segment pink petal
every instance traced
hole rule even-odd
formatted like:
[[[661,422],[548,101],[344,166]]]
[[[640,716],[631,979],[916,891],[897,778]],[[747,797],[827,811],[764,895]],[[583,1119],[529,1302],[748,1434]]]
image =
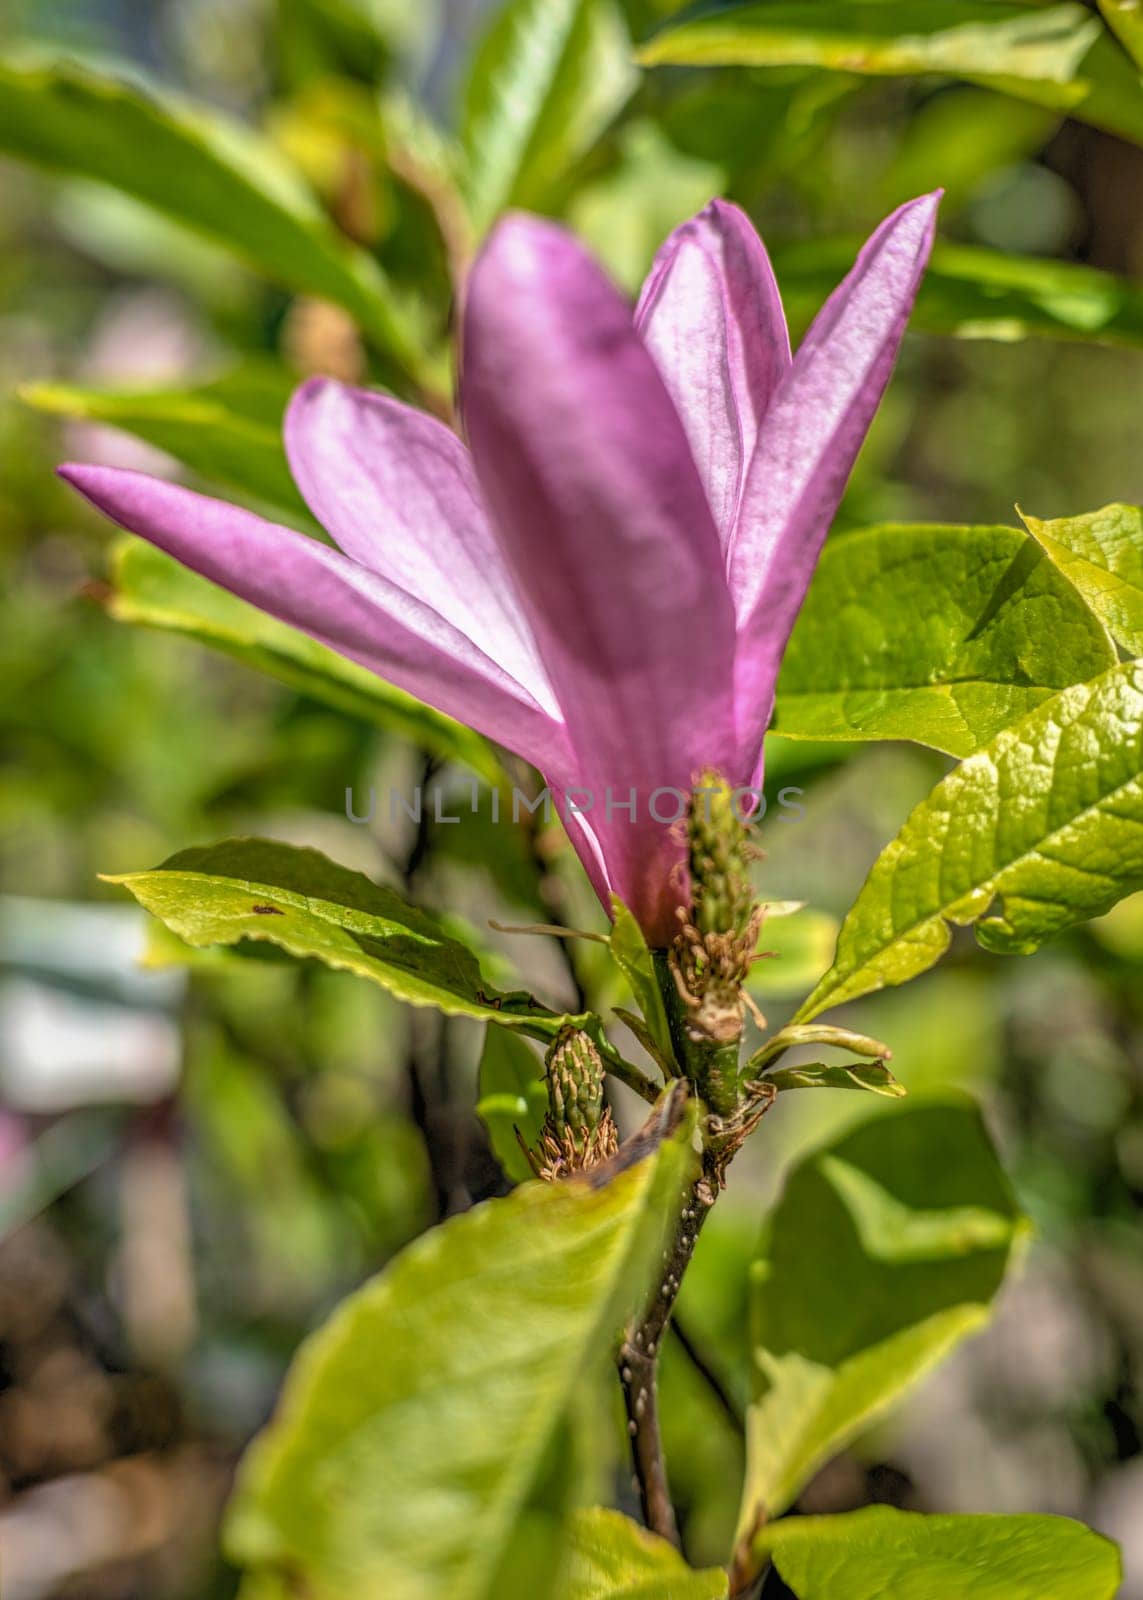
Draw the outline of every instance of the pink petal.
[[[763,414],[790,361],[789,339],[779,293],[765,248],[749,219],[737,206],[715,198],[700,214],[674,231],[659,250],[635,312],[635,324],[655,360],[682,421],[725,549],[731,543],[745,476]]]
[[[669,936],[674,899],[662,869],[678,856],[665,827],[646,817],[647,796],[658,786],[687,787],[704,763],[722,767],[733,757],[733,615],[717,533],[678,415],[622,297],[582,247],[559,227],[536,219],[513,215],[497,225],[472,271],[467,302],[462,387],[466,424],[486,503],[517,583],[578,760],[575,780],[596,792],[598,809],[591,819],[612,883],[655,937]],[[624,800],[631,785],[638,788],[642,808],[636,821],[602,815],[606,788]]]
[[[315,540],[230,505],[132,471],[69,464],[60,474],[109,518],[160,547],[198,573],[432,705],[512,749],[537,765],[566,766],[569,756],[563,729],[496,663],[423,601]]]
[[[509,573],[485,515],[471,459],[457,435],[434,418],[380,394],[317,378],[304,385],[294,396],[285,421],[285,445],[293,474],[312,512],[346,554],[432,608],[525,686],[539,705],[559,715]]]
[[[853,269],[830,297],[809,330],[764,417],[748,472],[730,562],[730,582],[736,605],[740,641],[737,680],[742,764],[752,768],[760,758],[762,736],[771,712],[779,663],[845,485],[889,378],[933,240],[939,192],[906,204],[880,225],[863,248]]]

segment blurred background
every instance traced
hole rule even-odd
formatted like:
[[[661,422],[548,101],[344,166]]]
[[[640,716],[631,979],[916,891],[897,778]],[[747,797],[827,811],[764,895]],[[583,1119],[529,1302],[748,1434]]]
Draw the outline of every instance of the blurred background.
[[[189,477],[178,427],[216,403],[269,437],[291,386],[310,371],[389,382],[343,310],[278,288],[213,243],[109,188],[0,159],[0,553],[8,594],[0,652],[0,818],[0,1559],[6,1600],[222,1600],[237,1583],[217,1549],[217,1522],[241,1448],[267,1415],[296,1343],[345,1293],[433,1220],[506,1186],[475,1113],[479,1027],[407,1010],[365,983],[314,968],[169,949],[104,875],[152,866],[183,846],[250,831],[313,845],[479,928],[495,976],[517,971],[551,1002],[598,983],[590,958],[484,930],[487,917],[519,922],[558,910],[580,926],[600,916],[555,842],[490,827],[347,821],[344,791],[465,781],[408,732],[339,713],[171,630],[138,628],[109,614],[109,531],[52,477],[61,458],[96,460]],[[1143,1250],[1143,896],[1027,960],[987,958],[967,938],[909,990],[863,1002],[846,1020],[892,1043],[898,1075],[916,1095],[960,1086],[981,1100],[1037,1234],[1023,1274],[1004,1292],[995,1322],[890,1422],[819,1476],[801,1507],[829,1511],[878,1500],[934,1511],[1065,1511],[1124,1543],[1130,1600],[1143,1598]],[[665,69],[632,76],[535,202],[567,218],[634,289],[665,231],[721,191],[745,204],[768,239],[800,329],[848,258],[813,254],[817,241],[858,238],[902,198],[944,184],[943,237],[1005,256],[1143,274],[1143,150],[1109,132],[961,81],[861,77],[806,68]],[[384,263],[400,305],[448,385],[449,276],[467,247],[444,174],[470,63],[498,7],[489,0],[0,0],[4,45],[115,63],[252,125],[304,176],[339,229]],[[1014,504],[1045,518],[1143,498],[1143,324],[1091,338],[1064,293],[1049,310],[1060,338],[1028,338],[1019,319],[920,316],[847,497],[840,527],[881,520],[1015,523]],[[667,1450],[693,1560],[724,1559],[741,1467],[745,1267],[765,1209],[795,1155],[870,1107],[864,1095],[785,1098],[740,1164],[701,1249],[679,1313],[695,1356],[667,1352]],[[765,894],[809,903],[759,998],[776,1024],[828,963],[835,927],[877,853],[948,763],[909,746],[819,747],[772,741],[769,776],[805,788],[804,820],[763,825]],[[613,12],[625,35],[644,40],[671,5],[625,0]],[[168,396],[141,425],[136,394]],[[626,1483],[616,1428],[610,1457],[615,1483]]]

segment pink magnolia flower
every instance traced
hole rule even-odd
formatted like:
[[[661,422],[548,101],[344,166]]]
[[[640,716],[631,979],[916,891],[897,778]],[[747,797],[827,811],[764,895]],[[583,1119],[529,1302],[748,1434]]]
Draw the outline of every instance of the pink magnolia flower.
[[[634,311],[576,239],[549,221],[513,214],[496,226],[471,272],[464,322],[461,396],[468,447],[442,423],[386,396],[319,379],[302,386],[287,412],[284,441],[295,480],[338,550],[227,504],[130,471],[69,465],[62,474],[105,514],[211,579],[528,759],[558,795],[592,809],[570,818],[572,839],[604,904],[613,889],[632,907],[652,944],[669,943],[681,894],[676,832],[651,814],[654,791],[687,791],[707,767],[740,786],[758,785],[780,661],[846,480],[887,382],[932,241],[937,195],[907,203],[877,229],[792,358],[778,289],[763,245],[743,212],[717,199],[664,242]],[[669,822],[673,801],[660,796],[656,811]]]

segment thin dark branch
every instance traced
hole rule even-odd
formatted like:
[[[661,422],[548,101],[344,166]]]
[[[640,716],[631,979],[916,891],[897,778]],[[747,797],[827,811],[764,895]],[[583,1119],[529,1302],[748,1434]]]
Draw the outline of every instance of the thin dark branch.
[[[677,1308],[673,1314],[671,1326],[677,1342],[694,1369],[704,1382],[719,1405],[733,1431],[740,1437],[745,1437],[745,1422],[739,1407],[699,1345],[680,1320]]]
[[[659,1422],[657,1385],[659,1354],[683,1276],[693,1254],[699,1234],[721,1186],[710,1154],[704,1156],[702,1171],[687,1193],[662,1272],[642,1317],[629,1327],[619,1352],[618,1363],[624,1395],[633,1460],[644,1519],[649,1529],[678,1547],[680,1537],[669,1489]]]

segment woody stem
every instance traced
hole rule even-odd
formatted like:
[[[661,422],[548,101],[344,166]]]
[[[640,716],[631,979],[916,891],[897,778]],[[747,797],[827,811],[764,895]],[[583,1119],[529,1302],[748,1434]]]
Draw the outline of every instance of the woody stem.
[[[635,1476],[647,1528],[678,1546],[679,1532],[669,1489],[659,1423],[657,1387],[659,1356],[684,1273],[692,1257],[698,1236],[720,1188],[712,1154],[704,1152],[701,1173],[685,1196],[678,1221],[664,1260],[664,1267],[642,1316],[629,1326],[619,1351],[618,1364],[624,1395]]]

